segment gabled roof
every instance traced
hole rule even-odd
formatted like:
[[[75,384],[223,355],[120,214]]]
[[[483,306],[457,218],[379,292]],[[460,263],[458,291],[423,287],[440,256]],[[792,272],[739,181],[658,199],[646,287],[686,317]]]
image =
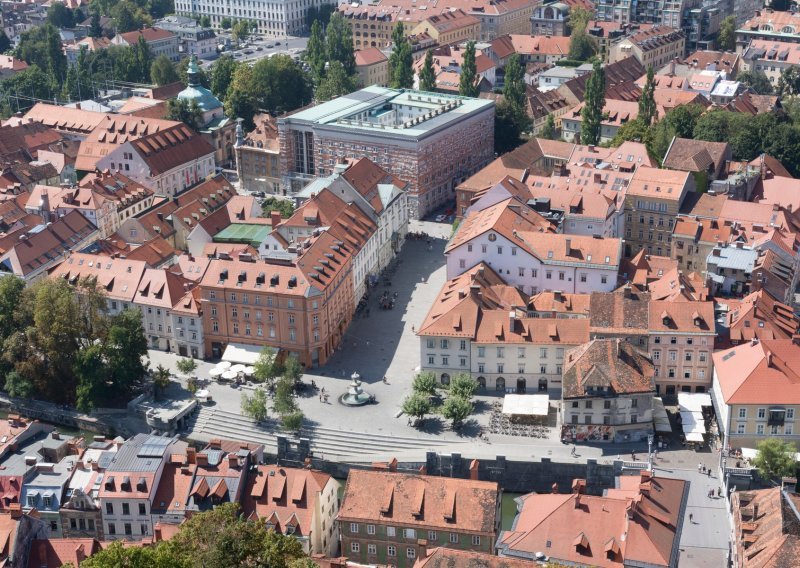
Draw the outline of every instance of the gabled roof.
[[[718,380],[722,396],[726,404],[800,404],[800,346],[789,339],[774,339],[772,340],[753,340],[722,351],[716,351],[712,356],[715,372],[715,380]]]
[[[151,27],[146,27],[139,30],[128,32],[119,35],[124,41],[130,45],[138,43],[139,37],[143,37],[146,42],[156,41],[177,37],[174,33],[164,29]]]
[[[136,291],[140,281],[146,269],[146,264],[142,261],[130,260],[119,258],[112,258],[82,253],[73,253],[50,273],[52,278],[63,278],[73,285],[85,279],[95,281],[98,287],[108,298],[131,302],[136,299]]]
[[[378,49],[374,47],[367,47],[367,48],[356,50],[354,54],[357,67],[368,66],[388,61],[388,58]]]
[[[793,566],[800,555],[800,520],[798,516],[798,506],[800,498],[797,493],[788,491],[784,492],[780,486],[769,489],[738,491],[732,495],[732,504],[734,524],[734,545],[739,562],[738,566],[745,568],[783,568]]]
[[[349,166],[341,175],[370,205],[379,216],[385,208],[381,198],[380,185],[392,185],[402,190],[407,186],[406,182],[391,174],[365,156]]]
[[[188,162],[213,154],[214,150],[206,140],[182,123],[178,123],[162,130],[142,137],[131,142],[131,146],[149,168],[151,175],[160,175]]]
[[[25,115],[23,119],[42,123],[56,130],[82,135],[88,135],[99,125],[109,118],[108,114],[42,103],[36,103]]]
[[[473,480],[378,471],[368,471],[352,469],[348,476],[339,513],[339,521],[379,522],[383,524],[437,528],[444,530],[457,527],[460,532],[494,535],[500,495],[497,483]]]
[[[101,546],[97,540],[92,538],[50,538],[46,539],[35,539],[30,544],[30,553],[27,568],[59,568],[65,565],[70,565],[76,568],[86,559],[101,550]]]
[[[623,339],[595,339],[568,352],[565,359],[563,377],[563,399],[596,396],[590,389],[607,388],[617,395],[655,392],[655,369],[648,356],[638,351],[631,343]]]
[[[517,239],[517,235],[522,232],[539,233],[551,232],[555,230],[551,223],[534,211],[513,198],[509,198],[483,210],[474,212],[466,217],[446,247],[445,252],[450,252],[483,234],[490,231],[498,232],[514,243]]]
[[[725,299],[719,302],[728,304],[729,310],[726,316],[726,324],[729,330],[730,341],[743,342],[754,339],[789,339],[798,332],[800,325],[800,320],[794,313],[791,307],[776,300],[769,294],[759,290],[748,295],[738,301]]]
[[[649,304],[649,329],[651,333],[668,333],[672,332],[709,335],[715,333],[714,320],[714,304],[710,301],[663,301],[651,300]]]
[[[651,294],[642,291],[635,287],[625,286],[612,292],[592,292],[590,300],[590,314],[591,332],[596,333],[623,335],[643,335],[647,333],[648,325],[648,308]]]
[[[726,142],[712,142],[674,137],[672,142],[664,158],[663,167],[671,169],[694,172],[716,170],[725,159],[730,156],[730,145]]]
[[[134,302],[138,304],[171,309],[189,289],[190,281],[176,274],[166,270],[160,269],[146,268],[138,285]]]

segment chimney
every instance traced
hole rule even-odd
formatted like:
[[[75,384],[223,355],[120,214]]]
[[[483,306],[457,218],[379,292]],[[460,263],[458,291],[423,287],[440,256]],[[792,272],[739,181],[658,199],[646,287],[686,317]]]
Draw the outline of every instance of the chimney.
[[[471,480],[476,481],[479,479],[479,462],[477,459],[473,459],[471,462],[469,467],[470,477]]]
[[[571,253],[571,240],[572,239],[568,238],[566,239],[565,240],[565,245],[566,255],[568,255],[568,257]]]
[[[207,466],[208,464],[208,458],[207,454],[202,453],[198,453],[195,457],[196,462],[198,466]]]
[[[186,450],[186,455],[187,463],[192,464],[196,463],[196,449],[192,447],[188,447]]]
[[[572,485],[572,490],[573,494],[581,494],[585,493],[586,485],[586,481],[583,479],[574,479]]]
[[[712,251],[712,256],[716,257],[720,257],[721,255],[721,250],[718,248],[714,248]]]
[[[513,309],[509,311],[509,332],[513,332],[515,328],[516,315],[516,311]]]
[[[792,338],[792,343],[796,345],[800,345],[800,334],[793,334],[791,340]]]
[[[10,515],[12,519],[18,519],[22,517],[23,514],[20,503],[11,503],[9,506]]]
[[[630,283],[626,283],[624,287],[623,288],[623,292],[624,298],[631,298],[632,294],[632,291]]]
[[[768,367],[771,367],[772,365],[772,355],[771,351],[767,351],[765,355]]]
[[[273,229],[279,224],[280,224],[282,219],[281,216],[280,212],[276,211],[271,211],[270,214],[270,222]]]
[[[670,62],[668,75],[674,76],[676,68],[676,63],[674,57]]]
[[[235,453],[231,453],[229,454],[228,455],[228,462],[229,468],[235,469],[239,467],[239,462],[238,457]]]

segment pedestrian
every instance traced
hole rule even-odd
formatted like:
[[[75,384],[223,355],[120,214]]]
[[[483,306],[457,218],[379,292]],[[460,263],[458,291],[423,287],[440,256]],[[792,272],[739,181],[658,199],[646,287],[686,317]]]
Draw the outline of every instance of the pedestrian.
[[[710,477],[711,477],[711,469],[709,468],[707,468],[707,476]]]
[[[415,333],[415,327],[416,326],[412,325],[412,333]]]
[[[701,473],[702,468],[702,464],[698,464],[697,469],[698,469],[698,473]]]
[[[690,523],[693,523],[693,513],[690,513],[689,515],[689,519]]]
[[[718,487],[717,490],[717,496],[720,497],[721,497],[721,495],[722,491],[720,487]]]

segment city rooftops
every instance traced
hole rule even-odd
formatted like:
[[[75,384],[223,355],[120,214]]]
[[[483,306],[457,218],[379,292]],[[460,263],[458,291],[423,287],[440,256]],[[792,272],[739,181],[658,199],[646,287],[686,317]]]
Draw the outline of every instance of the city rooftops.
[[[245,243],[257,247],[261,244],[272,231],[272,227],[267,224],[236,223],[230,225],[218,233],[213,237],[213,241],[217,243]]]
[[[393,89],[371,86],[303,110],[279,119],[280,124],[306,123],[329,126],[362,132],[366,131],[419,138],[493,107],[494,101],[403,89]]]

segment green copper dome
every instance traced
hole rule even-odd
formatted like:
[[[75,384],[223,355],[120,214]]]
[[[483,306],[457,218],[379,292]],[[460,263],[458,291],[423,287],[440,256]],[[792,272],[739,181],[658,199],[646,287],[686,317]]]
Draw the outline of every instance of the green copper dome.
[[[212,92],[201,85],[198,80],[199,72],[196,57],[192,54],[187,70],[187,74],[189,86],[177,95],[178,100],[196,101],[202,112],[207,112],[222,108],[222,103],[214,96]]]

